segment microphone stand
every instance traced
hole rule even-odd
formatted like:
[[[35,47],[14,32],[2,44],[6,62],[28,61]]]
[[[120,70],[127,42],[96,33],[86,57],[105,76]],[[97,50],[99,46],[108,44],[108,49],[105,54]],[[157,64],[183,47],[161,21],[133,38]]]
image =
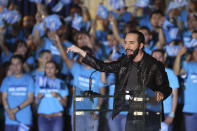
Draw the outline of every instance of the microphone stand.
[[[96,92],[93,92],[92,89],[92,75],[98,70],[93,71],[90,75],[89,80],[89,90],[83,91],[80,92],[86,97],[90,97],[89,98],[93,103],[93,98],[100,96],[102,95]]]

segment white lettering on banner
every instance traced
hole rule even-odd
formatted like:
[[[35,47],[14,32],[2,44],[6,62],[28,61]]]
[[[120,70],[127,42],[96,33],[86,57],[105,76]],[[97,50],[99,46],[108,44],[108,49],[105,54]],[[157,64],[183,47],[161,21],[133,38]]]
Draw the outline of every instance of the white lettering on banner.
[[[191,80],[192,78],[192,83],[197,83],[197,74],[195,73],[194,73],[190,75]]]
[[[11,87],[7,90],[10,92],[15,91],[15,88],[13,87]]]
[[[27,88],[23,87],[18,87],[17,86],[16,91],[22,91],[26,92],[27,90]]]
[[[192,80],[192,83],[197,83],[197,80]]]
[[[56,89],[41,89],[39,92],[43,94],[44,94],[45,97],[53,97],[51,94],[51,92],[58,92],[58,90]]]
[[[39,80],[38,84],[40,88],[51,88],[49,89],[54,88],[60,88],[60,82],[55,80],[49,79],[46,77],[39,77],[38,82]]]
[[[46,91],[46,89],[42,89],[41,88],[40,93],[45,93]]]
[[[89,83],[89,79],[84,77],[79,76],[78,80]],[[92,80],[93,85],[95,82],[95,80]]]
[[[89,87],[89,84],[88,83],[80,82],[79,83],[80,86]]]
[[[50,94],[45,94],[45,97],[52,97],[52,95]]]
[[[47,81],[50,88],[56,88],[56,81],[54,80],[49,80]]]
[[[197,79],[197,74],[191,74],[191,79]]]
[[[78,97],[77,96],[76,101],[84,101],[84,98],[82,97]]]
[[[27,90],[26,86],[17,86],[11,85],[13,86],[10,86],[8,90],[10,93],[10,95],[15,96],[25,96],[27,94]]]
[[[79,84],[80,86],[89,87],[89,79],[84,77],[79,76],[78,78],[79,82]],[[92,80],[92,87],[94,87],[95,81],[96,80]]]
[[[47,81],[46,77],[39,77],[39,81],[38,85],[41,86],[45,86]]]
[[[77,110],[76,115],[83,115],[86,114],[82,111],[78,111]]]
[[[87,82],[88,84],[89,80],[89,79],[82,77],[79,76],[79,79],[78,77],[79,81]]]
[[[11,95],[16,96],[26,96],[26,93],[14,92],[12,93],[11,94]]]

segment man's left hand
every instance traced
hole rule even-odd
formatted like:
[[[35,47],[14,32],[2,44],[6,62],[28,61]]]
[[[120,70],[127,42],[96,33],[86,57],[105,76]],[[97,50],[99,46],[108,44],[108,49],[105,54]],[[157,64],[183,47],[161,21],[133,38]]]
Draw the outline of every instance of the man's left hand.
[[[156,97],[155,95],[156,99],[156,101],[159,102],[164,99],[164,97],[163,93],[162,93],[159,91],[154,92],[156,93]]]

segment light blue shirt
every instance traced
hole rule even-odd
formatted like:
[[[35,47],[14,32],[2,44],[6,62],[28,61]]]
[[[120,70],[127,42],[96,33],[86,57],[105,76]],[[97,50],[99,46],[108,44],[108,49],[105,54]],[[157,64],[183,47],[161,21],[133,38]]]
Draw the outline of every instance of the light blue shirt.
[[[170,68],[165,68],[165,70],[167,73],[168,78],[170,87],[174,90],[175,89],[179,88],[179,84],[177,76],[174,74],[173,70],[169,69]],[[171,112],[172,104],[172,93],[170,96],[163,101],[164,109],[164,113],[170,113]]]
[[[185,71],[187,74],[187,78],[185,80],[185,85],[184,98],[185,102],[184,100],[184,105],[183,112],[193,113],[197,113],[197,101],[196,103],[197,95],[197,62],[184,62],[183,65],[183,67]]]
[[[28,99],[28,93],[34,93],[34,82],[32,78],[29,75],[25,74],[19,78],[17,78],[14,76],[13,75],[5,78],[3,81],[1,88],[1,92],[5,92],[8,93],[8,96],[7,96],[9,108],[11,109],[15,108],[21,104],[26,100]],[[16,113],[16,119],[24,124],[31,125],[32,123],[32,115],[31,106],[29,105],[27,106]],[[8,116],[6,112],[5,115],[5,123],[11,125],[16,125],[19,123],[8,118]]]
[[[94,69],[88,69],[84,67],[85,66],[79,64],[75,62],[72,67],[71,72],[74,78],[73,80],[73,84],[76,88],[76,95],[79,96],[83,95],[83,91],[89,90],[89,77],[93,71],[95,71]],[[96,98],[95,97],[94,102],[90,101],[90,99],[86,97],[87,98],[83,98],[80,100],[76,100],[76,109],[95,109],[98,103],[98,99]],[[100,72],[97,71],[92,76],[92,91],[99,93],[100,92],[100,88],[104,86],[100,79]],[[72,109],[71,111],[73,111]],[[72,107],[73,109],[73,106]]]
[[[66,96],[68,96],[68,89],[65,83],[61,80],[56,78],[57,79],[53,79],[43,76],[37,76],[36,79],[36,85],[35,96],[37,97],[39,93],[45,94],[44,95],[44,96],[40,101],[38,108],[38,113],[45,114],[51,114],[61,112],[65,111],[64,110],[64,108],[60,102],[57,97],[53,97],[51,94],[52,90],[53,92],[57,92],[62,98]]]

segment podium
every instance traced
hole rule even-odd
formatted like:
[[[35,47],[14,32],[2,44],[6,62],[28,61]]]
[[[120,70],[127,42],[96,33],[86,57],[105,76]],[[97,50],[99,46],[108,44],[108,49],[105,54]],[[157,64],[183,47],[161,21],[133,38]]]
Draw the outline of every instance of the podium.
[[[80,115],[84,115],[85,113],[98,112],[102,111],[106,112],[117,111],[128,111],[127,120],[139,120],[141,121],[140,126],[138,125],[142,131],[151,126],[151,125],[160,124],[161,122],[162,103],[160,102],[161,103],[156,102],[155,97],[155,92],[148,88],[146,90],[138,92],[139,91],[125,91],[125,93],[118,93],[114,95],[116,96],[110,95],[102,95],[98,93],[91,91],[91,90],[76,92],[76,88],[74,88],[73,93],[73,131],[76,131],[76,116]],[[124,100],[119,106],[124,108],[117,109],[119,110],[109,109],[96,109],[95,103],[94,99],[100,98],[98,97],[111,98],[120,98],[124,99]],[[90,103],[87,104],[91,105],[91,108],[85,108],[85,106],[80,109],[75,107],[77,103],[82,101],[83,100],[89,100]],[[94,128],[93,126],[92,131]]]

